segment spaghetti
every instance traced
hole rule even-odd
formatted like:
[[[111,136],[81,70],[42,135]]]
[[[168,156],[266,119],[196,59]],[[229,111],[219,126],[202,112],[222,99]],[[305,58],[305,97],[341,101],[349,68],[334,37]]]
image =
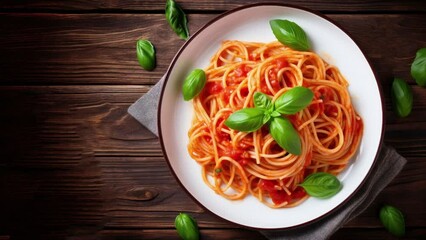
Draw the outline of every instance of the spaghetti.
[[[298,186],[309,174],[317,172],[326,172],[336,175],[344,169],[359,146],[363,129],[363,122],[354,109],[347,89],[348,84],[337,68],[327,63],[314,53],[293,50],[278,42],[264,43],[233,41],[224,41],[220,48],[212,58],[209,65],[205,70],[207,82],[203,90],[193,101],[194,114],[192,125],[188,133],[189,138],[188,151],[190,155],[202,168],[203,181],[218,194],[230,200],[244,199],[249,193],[271,208],[293,207],[299,204],[308,197],[303,188]],[[276,143],[265,126],[254,132],[248,133],[230,129],[223,123],[232,113],[240,109],[254,106],[253,99],[254,92],[261,92],[271,96],[272,102],[285,92],[296,86],[303,86],[313,90],[314,98],[310,105],[294,115],[286,116],[298,132],[302,143],[302,152],[299,156],[288,153]]]

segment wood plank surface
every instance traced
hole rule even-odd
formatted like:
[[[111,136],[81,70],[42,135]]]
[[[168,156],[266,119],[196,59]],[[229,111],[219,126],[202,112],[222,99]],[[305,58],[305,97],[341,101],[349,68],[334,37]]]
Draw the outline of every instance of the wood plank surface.
[[[47,0],[35,1],[27,0],[21,1],[3,0],[0,9],[12,10],[51,11],[80,11],[84,10],[105,11],[164,11],[166,1],[150,0],[145,0],[141,1],[135,0],[110,1],[104,0],[89,1],[79,0],[59,1],[61,0]],[[337,0],[319,1],[311,1],[296,0],[292,1],[274,1],[286,4],[291,4],[320,11],[358,12],[361,11],[370,12],[374,11],[389,12],[387,11],[413,12],[426,11],[426,8],[422,0],[408,0],[404,1],[398,0],[381,1],[365,0],[353,0],[341,1]],[[262,1],[250,0],[216,1],[201,1],[179,0],[177,1],[185,11],[223,11],[232,9],[244,5],[261,2]]]
[[[76,84],[154,84],[166,71],[173,57],[184,43],[171,30],[162,14],[29,14],[0,14],[0,31],[3,36],[0,40],[0,69],[0,85],[53,85]],[[418,48],[426,45],[426,19],[423,14],[402,15],[398,14],[377,15],[364,14],[350,15],[332,14],[328,16],[344,28],[350,34],[367,56],[381,81],[386,86],[395,76],[401,77],[414,84],[409,74],[410,65]],[[151,72],[142,70],[138,64],[135,54],[135,41],[140,38],[149,39],[155,45],[157,53],[157,67]],[[193,33],[217,15],[191,14],[189,18],[190,32]]]
[[[179,212],[188,212],[197,219],[203,239],[266,239],[258,231],[242,228],[237,225],[223,221],[195,203],[175,180],[162,153],[158,138],[142,126],[127,113],[127,108],[150,89],[166,71],[174,55],[185,42],[173,34],[164,17],[164,1],[137,0],[107,1],[58,0],[22,1],[3,0],[0,5],[0,129],[0,239],[66,239],[70,240],[117,239],[178,239],[173,220]],[[417,86],[410,75],[410,66],[418,49],[426,46],[426,5],[422,0],[390,1],[356,0],[342,1],[307,1],[295,0],[290,3],[322,12],[345,29],[361,48],[376,71],[385,101],[385,144],[393,147],[407,159],[407,166],[360,216],[347,223],[333,235],[330,239],[395,239],[383,227],[378,218],[378,210],[385,203],[397,206],[406,215],[407,235],[402,239],[422,239],[426,234],[426,163],[426,89]],[[224,11],[257,1],[200,1],[176,0],[188,14],[191,34]],[[399,118],[393,113],[390,95],[390,88],[393,77],[401,77],[411,84],[414,96],[413,111],[407,118]],[[157,67],[151,72],[142,70],[135,59],[135,41],[140,38],[151,39],[157,50]]]

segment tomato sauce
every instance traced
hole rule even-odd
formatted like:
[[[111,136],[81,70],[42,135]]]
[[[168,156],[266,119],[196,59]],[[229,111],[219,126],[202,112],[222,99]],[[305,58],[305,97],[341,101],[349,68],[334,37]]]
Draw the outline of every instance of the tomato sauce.
[[[285,67],[288,67],[289,65],[287,60],[283,57],[279,58],[278,58],[275,60],[274,61],[276,65],[276,69],[280,70],[281,69]]]
[[[229,103],[230,95],[234,92],[235,88],[236,87],[230,86],[227,87],[222,91],[221,96],[222,100],[227,103]]]
[[[222,83],[218,81],[216,82],[208,82],[205,87],[205,90],[206,88],[208,94],[211,95],[218,94],[222,92],[223,88],[222,84],[220,84]]]
[[[252,69],[251,67],[244,65],[246,64],[242,64],[238,66],[234,71],[236,77],[247,77],[248,71],[249,73]]]
[[[238,162],[243,167],[249,163],[250,161],[249,153],[242,149],[238,148],[233,148],[232,146],[228,146],[225,150],[220,150],[219,153],[222,156],[227,156]]]
[[[284,190],[280,190],[275,187],[278,183],[277,181],[273,180],[263,180],[263,179],[259,181],[258,186],[261,190],[268,192],[270,197],[274,204],[278,205],[283,203],[286,202],[290,203],[292,200],[296,200],[306,196],[306,194],[305,190],[301,187],[297,187],[290,195]]]

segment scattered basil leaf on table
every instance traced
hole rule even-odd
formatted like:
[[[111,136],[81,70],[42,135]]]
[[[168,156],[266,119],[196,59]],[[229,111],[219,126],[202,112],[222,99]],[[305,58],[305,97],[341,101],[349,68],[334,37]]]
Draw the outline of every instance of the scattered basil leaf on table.
[[[403,80],[399,78],[395,78],[392,84],[391,97],[392,97],[393,107],[396,114],[401,117],[405,117],[409,115],[411,113],[413,100],[413,93],[412,95],[411,87]]]
[[[156,65],[155,54],[155,49],[151,42],[147,40],[145,40],[141,39],[137,41],[136,48],[137,58],[140,65],[140,66],[146,70],[150,71],[154,69]]]
[[[311,48],[306,34],[300,26],[293,22],[288,20],[275,19],[270,21],[270,26],[277,40],[283,44],[288,46],[293,49],[301,51],[307,51]]]
[[[264,110],[259,108],[244,108],[242,109],[237,111],[230,115],[225,122],[225,125],[232,129],[244,132],[252,132],[257,130],[263,126],[264,122],[263,123],[264,115]]]
[[[186,40],[189,36],[189,32],[187,24],[187,19],[186,15],[178,4],[173,0],[167,0],[165,10],[166,18],[170,26],[177,35],[181,38]]]
[[[411,74],[414,79],[419,86],[426,87],[426,48],[422,48],[417,51],[416,56],[411,66]]]
[[[319,172],[308,175],[305,179],[300,185],[304,188],[307,193],[311,196],[319,198],[329,198],[333,196],[339,192],[342,188],[342,184],[337,178],[337,177],[331,174],[323,172]]]
[[[201,69],[194,69],[186,78],[183,84],[182,91],[185,102],[186,101],[190,100],[196,96],[201,92],[204,87],[206,83],[206,77],[205,72]]]
[[[404,217],[401,211],[398,209],[392,206],[388,205],[385,205],[381,208],[379,216],[382,223],[387,230],[391,233],[396,236],[401,237],[405,235],[405,222]]]
[[[198,240],[199,238],[199,232],[197,224],[195,220],[189,215],[185,213],[180,213],[175,219],[175,227],[180,237],[185,240]]]
[[[276,111],[283,114],[294,114],[298,112],[308,106],[311,102],[313,98],[313,94],[312,90],[309,89],[304,87],[294,87],[281,95],[275,102],[274,104],[275,108]]]
[[[300,137],[298,133],[294,128],[291,122],[286,118],[276,117],[272,119],[269,127],[271,136],[272,136],[279,146],[286,150],[286,151],[295,155],[301,155],[301,142]]]

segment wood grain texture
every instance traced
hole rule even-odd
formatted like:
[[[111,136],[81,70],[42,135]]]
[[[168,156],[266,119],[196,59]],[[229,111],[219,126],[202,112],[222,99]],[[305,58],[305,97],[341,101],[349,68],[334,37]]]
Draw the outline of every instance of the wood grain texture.
[[[3,0],[0,6],[0,132],[0,239],[67,239],[71,240],[118,239],[178,239],[173,222],[178,212],[188,212],[197,219],[201,230],[202,239],[265,239],[259,232],[243,228],[223,221],[196,204],[175,180],[161,151],[158,138],[127,114],[128,106],[149,90],[165,72],[174,55],[184,43],[171,30],[164,17],[164,1],[143,0],[101,1],[59,0],[19,1]],[[404,239],[420,239],[426,235],[426,176],[426,89],[417,86],[409,74],[410,65],[418,48],[426,47],[426,5],[420,0],[396,1],[351,0],[347,1],[296,1],[290,3],[322,12],[345,29],[358,44],[372,64],[383,90],[386,122],[385,143],[396,148],[408,161],[403,170],[379,196],[368,209],[333,235],[330,239],[394,239],[383,227],[376,216],[383,203],[396,205],[406,215],[407,233]],[[199,1],[177,0],[188,14],[191,34],[222,12],[254,1]],[[390,95],[390,88],[393,77],[402,77],[412,86],[414,97],[413,112],[406,118],[399,118],[393,113]],[[138,65],[135,54],[135,43],[140,37],[153,41],[157,51],[157,68],[151,72],[144,71]]]
[[[184,42],[173,33],[162,14],[44,14],[0,14],[0,31],[3,36],[0,40],[0,85],[53,85],[76,84],[154,84],[165,73],[172,59]],[[353,38],[371,61],[372,67],[377,71],[377,76],[384,85],[388,85],[394,76],[402,77],[412,84],[415,84],[409,73],[410,66],[418,49],[426,45],[426,19],[423,14],[402,15],[398,14],[376,15],[365,14],[349,15],[327,15],[345,29]],[[155,45],[157,53],[157,66],[152,72],[144,71],[138,64],[135,53],[135,41],[140,38],[149,39]],[[217,15],[195,14],[190,14],[189,19],[190,32],[193,33]],[[404,38],[399,37],[403,34]]]
[[[78,10],[111,11],[164,11],[165,5],[165,1],[151,0],[145,0],[141,1],[135,0],[111,1],[104,0],[90,1],[78,0],[62,1],[58,0],[48,1],[45,0],[37,1],[26,0],[22,1],[4,0],[2,2],[1,9],[11,10],[52,11],[74,11]],[[404,1],[400,0],[381,1],[365,0],[358,0],[340,1],[336,0],[322,1],[317,0],[313,1],[294,0],[290,2],[286,1],[274,1],[286,4],[290,4],[313,9],[319,11],[333,11],[356,12],[363,11],[367,12],[378,11],[384,12],[389,11],[398,11],[402,12],[419,11],[426,11],[423,1],[419,0],[408,0]],[[262,1],[248,0],[218,1],[203,1],[177,0],[176,2],[186,11],[224,11],[248,4],[261,2]]]
[[[125,239],[129,240],[144,239],[179,239],[174,229],[166,229],[160,232],[153,230],[112,230],[100,231],[96,236],[102,236],[102,239],[106,240]],[[202,240],[210,239],[213,240],[227,240],[231,239],[238,240],[266,240],[266,238],[258,232],[245,230],[235,229],[217,230],[219,229],[201,229]],[[361,229],[351,228],[346,228],[338,231],[335,235],[330,238],[330,240],[339,240],[343,239],[348,240],[356,240],[363,239],[367,240],[388,239],[397,239],[388,233],[382,228]],[[416,236],[421,236],[426,234],[425,229],[413,228],[408,228],[407,233],[404,239],[417,239]],[[95,236],[95,235],[78,236],[78,240],[92,240]]]

